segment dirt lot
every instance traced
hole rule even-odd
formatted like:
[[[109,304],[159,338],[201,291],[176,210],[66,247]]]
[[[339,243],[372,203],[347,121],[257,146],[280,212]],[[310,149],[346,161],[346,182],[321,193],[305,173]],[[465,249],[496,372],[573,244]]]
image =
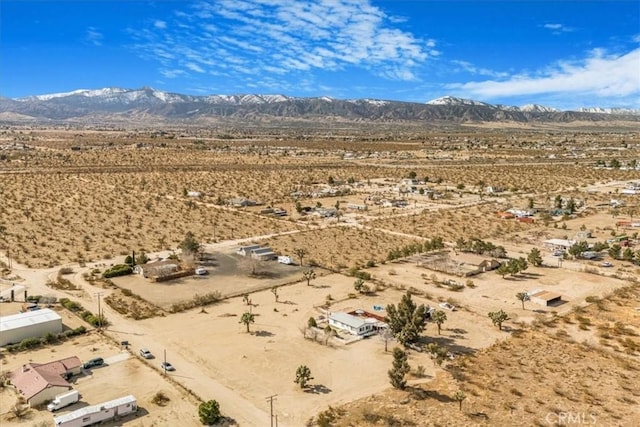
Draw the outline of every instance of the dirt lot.
[[[16,355],[2,354],[2,370],[19,366],[27,360],[44,361],[75,354],[84,359],[99,354],[115,361],[76,382],[87,402],[100,402],[128,392],[137,396],[143,411],[126,425],[196,425],[196,401],[183,392],[180,384],[202,400],[217,399],[223,412],[241,426],[269,426],[269,396],[277,395],[273,405],[280,426],[300,426],[327,406],[344,407],[347,418],[328,425],[549,425],[544,416],[561,412],[597,413],[599,425],[629,425],[637,405],[637,292],[622,298],[615,290],[638,281],[640,270],[629,261],[610,259],[614,267],[602,268],[598,262],[568,259],[561,263],[543,250],[544,265],[505,279],[490,271],[466,280],[420,267],[402,251],[439,235],[454,262],[477,263],[479,258],[453,251],[458,238],[480,238],[505,247],[509,256],[523,256],[549,238],[571,238],[584,229],[594,231],[590,243],[637,231],[616,229],[615,221],[637,217],[638,196],[621,196],[624,182],[637,178],[637,171],[593,167],[598,160],[610,161],[611,153],[599,148],[601,143],[623,147],[614,153],[623,164],[638,157],[638,132],[543,131],[469,130],[394,137],[386,131],[365,141],[284,137],[194,144],[190,137],[170,138],[136,131],[115,133],[26,130],[31,149],[9,152],[0,166],[3,203],[0,207],[0,261],[6,278],[27,287],[29,294],[72,298],[93,312],[102,311],[110,322],[105,334],[116,343],[128,340],[134,358],[93,332],[65,344]],[[449,312],[440,335],[430,322],[421,343],[437,342],[454,355],[440,369],[427,354],[409,350],[409,364],[424,367],[424,377],[410,376],[410,393],[391,390],[387,374],[392,362],[379,336],[347,344],[344,336],[316,343],[302,336],[309,317],[317,318],[322,329],[326,311],[366,309],[398,302],[407,289],[417,302],[435,306],[446,301],[460,308]],[[188,231],[213,254],[208,275],[155,284],[135,275],[113,279],[116,284],[148,301],[143,311],[157,316],[137,321],[104,302],[108,296],[130,304],[136,298],[99,281],[87,282],[84,275],[97,268],[97,275],[135,250],[164,258],[175,250]],[[232,253],[239,245],[255,241],[271,246],[278,253],[293,255],[298,248],[306,249],[305,267],[270,264],[260,267],[268,278],[248,277],[254,266]],[[582,200],[589,207],[574,214],[549,218],[539,213],[532,224],[497,219],[496,211],[533,206],[543,211],[554,207],[557,198]],[[227,296],[251,291],[249,306],[240,296],[173,315],[166,309],[174,303],[215,291]],[[515,293],[539,288],[559,293],[566,304],[546,308],[526,301],[524,310]],[[347,203],[361,203],[375,194],[406,199],[407,208],[384,208],[374,204],[365,212],[348,210]],[[441,200],[399,191],[398,182],[410,175],[422,180],[422,190],[442,192]],[[294,214],[296,202],[304,206],[340,207],[340,219]],[[355,295],[353,267],[373,275],[371,295]],[[312,370],[311,389],[303,391],[293,382],[297,366],[305,364]],[[246,209],[224,205],[224,200],[236,197],[256,199],[264,205]],[[486,313],[503,308],[510,317],[501,331],[492,324]],[[65,277],[75,289],[46,286],[57,281],[62,265],[74,270]],[[265,206],[284,207],[291,215],[277,218],[257,214]],[[310,287],[303,281],[301,271],[312,263],[320,265]],[[157,407],[149,401],[159,389],[172,399],[167,407]],[[314,197],[312,193],[330,184],[344,196]],[[177,369],[164,380],[158,366],[165,356]],[[11,392],[3,389],[0,404],[3,414],[12,406]],[[451,395],[460,388],[468,395],[460,411]],[[141,347],[149,348],[157,357],[147,362],[135,356]],[[255,316],[248,334],[239,319],[247,311]],[[49,420],[51,415],[33,411],[28,423]],[[77,327],[82,321],[62,311],[66,326]],[[0,304],[0,315],[16,312],[18,304]],[[456,293],[441,283],[453,279],[464,286]],[[626,207],[613,210],[611,198],[621,198]],[[392,250],[402,252],[403,261],[389,261]],[[355,150],[358,158],[344,160],[345,150]],[[0,136],[11,139],[17,135],[0,129]],[[202,192],[201,197],[188,197],[188,191]],[[269,288],[278,285],[278,301]],[[614,292],[615,300],[600,300]]]

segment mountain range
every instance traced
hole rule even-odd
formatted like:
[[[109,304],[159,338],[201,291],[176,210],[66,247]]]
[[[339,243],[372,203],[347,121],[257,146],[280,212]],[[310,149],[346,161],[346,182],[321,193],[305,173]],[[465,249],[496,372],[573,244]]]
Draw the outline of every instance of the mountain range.
[[[282,95],[262,95],[252,94],[196,96],[165,92],[148,87],[137,89],[108,88],[93,90],[82,90],[12,99],[0,97],[0,122],[19,120],[40,121],[113,120],[159,119],[170,121],[196,121],[206,118],[221,118],[243,120],[261,120],[270,118],[307,119],[319,120],[328,118],[352,121],[373,121],[386,122],[403,121],[468,123],[473,122],[513,122],[530,123],[588,121],[593,122],[620,120],[640,122],[640,110],[596,108],[582,109],[575,111],[560,111],[553,108],[532,104],[519,107],[490,104],[478,101],[447,96],[423,103],[368,99],[343,100],[327,97],[301,98]]]

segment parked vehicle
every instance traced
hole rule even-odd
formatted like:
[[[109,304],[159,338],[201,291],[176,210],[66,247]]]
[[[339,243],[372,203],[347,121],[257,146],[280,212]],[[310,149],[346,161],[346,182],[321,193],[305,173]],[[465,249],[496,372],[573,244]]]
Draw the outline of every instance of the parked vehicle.
[[[146,359],[150,359],[154,358],[153,354],[147,349],[143,349],[145,348],[141,349],[140,350],[140,356]]]
[[[80,396],[78,390],[71,390],[67,392],[59,395],[58,395],[47,405],[47,409],[51,412],[53,412],[70,405],[79,401]]]
[[[77,410],[70,413],[54,417],[54,425],[57,427],[82,427],[96,424],[128,415],[137,411],[137,401],[134,396],[130,395],[95,405],[85,407]]]
[[[163,370],[170,371],[175,371],[175,369],[171,363],[167,362],[163,362],[161,365],[161,367]]]
[[[613,264],[609,262],[604,262],[600,265],[603,267],[613,267]]]
[[[83,368],[85,369],[89,369],[93,367],[100,366],[104,364],[104,359],[100,357],[96,358],[91,359],[83,364]]]
[[[452,311],[456,311],[456,307],[453,305],[449,303],[445,302],[441,303],[440,302],[439,306],[444,309]]]
[[[199,267],[195,269],[195,274],[198,275],[205,275],[209,272],[203,267]]]

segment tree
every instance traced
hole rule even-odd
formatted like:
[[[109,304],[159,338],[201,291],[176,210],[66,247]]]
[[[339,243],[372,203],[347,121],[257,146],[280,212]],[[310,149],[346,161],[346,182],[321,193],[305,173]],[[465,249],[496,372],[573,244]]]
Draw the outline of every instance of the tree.
[[[438,333],[440,336],[441,328],[442,324],[447,320],[447,316],[445,312],[442,310],[436,310],[431,316],[432,319],[436,324],[438,328]]]
[[[543,262],[540,251],[539,249],[534,247],[531,250],[527,257],[527,259],[532,265],[536,266],[540,266]]]
[[[272,292],[275,298],[275,302],[277,303],[279,298],[278,289],[278,288],[279,287],[275,286],[271,288],[271,292]]]
[[[575,258],[577,258],[581,256],[583,252],[584,252],[588,251],[589,247],[587,242],[585,241],[580,241],[582,242],[577,242],[568,248],[567,252]]]
[[[387,316],[386,320],[396,339],[403,345],[415,342],[419,337],[420,333],[424,330],[426,319],[426,307],[422,304],[418,306],[412,301],[411,295],[408,291],[402,298],[398,305],[391,304],[386,307],[387,312]]]
[[[492,320],[493,324],[499,327],[499,330],[502,330],[502,324],[510,318],[508,316],[502,309],[496,312],[489,312],[488,315],[491,320]]]
[[[359,293],[366,294],[369,290],[369,289],[364,280],[360,278],[359,278],[355,280],[354,285],[354,289]]]
[[[303,277],[307,282],[307,286],[310,286],[311,279],[312,280],[316,278],[316,275],[313,269],[310,269],[303,272]]]
[[[616,260],[621,258],[621,246],[618,244],[613,244],[609,250],[608,253],[611,258],[616,259]]]
[[[205,425],[211,425],[215,424],[220,421],[222,417],[220,411],[219,407],[219,403],[215,400],[209,400],[209,401],[201,403],[198,408],[198,414],[201,422]]]
[[[459,409],[462,410],[462,404],[463,402],[466,398],[466,396],[464,392],[460,390],[459,390],[454,394],[453,399],[459,402]]]
[[[310,328],[315,328],[317,327],[317,323],[314,317],[310,317],[308,320],[307,325]]]
[[[308,251],[306,249],[302,248],[295,248],[293,251],[294,254],[298,257],[300,264],[300,266],[303,266],[303,261],[304,257],[308,254]]]
[[[336,334],[335,330],[334,330],[328,323],[324,329],[325,339],[325,345],[327,345],[330,338]]]
[[[255,322],[255,318],[254,314],[249,312],[246,312],[242,314],[239,324],[240,323],[244,323],[246,327],[246,332],[249,333],[250,331],[250,324]]]
[[[296,373],[296,377],[294,381],[295,383],[299,384],[301,388],[305,388],[310,380],[312,380],[311,372],[309,368],[305,365],[301,365],[297,368]]]
[[[246,293],[244,294],[243,295],[243,302],[247,305],[252,305],[251,300],[249,296],[250,295]]]
[[[526,302],[524,301],[529,301],[529,297],[528,293],[524,292],[520,292],[516,294],[516,298],[520,301],[522,302],[522,309],[524,310],[525,308],[524,303]]]
[[[177,246],[182,250],[184,255],[194,255],[198,253],[201,247],[200,243],[196,240],[194,234],[190,231],[185,234],[184,240]]]
[[[388,375],[390,379],[391,385],[395,388],[403,390],[406,386],[405,375],[410,372],[410,367],[407,360],[407,353],[397,346],[393,351],[393,360],[392,369],[388,371]]]
[[[506,262],[502,262],[496,270],[496,273],[500,275],[504,279],[506,275],[510,273],[510,270],[508,265]]]
[[[626,261],[632,261],[634,257],[634,253],[632,249],[627,247],[623,252],[622,255],[622,259]]]
[[[337,222],[340,222],[340,214],[341,216],[340,207],[340,202],[341,201],[337,200],[334,206],[336,210],[336,214]]]

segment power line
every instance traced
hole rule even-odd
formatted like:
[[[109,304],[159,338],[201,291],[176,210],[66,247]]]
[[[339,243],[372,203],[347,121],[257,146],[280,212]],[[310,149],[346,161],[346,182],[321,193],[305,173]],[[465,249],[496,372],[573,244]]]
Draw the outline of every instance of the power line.
[[[273,405],[273,401],[277,399],[275,399],[277,395],[272,395],[266,398],[266,399],[270,404],[270,423],[271,427],[274,427],[274,420]],[[277,415],[276,417],[276,423],[277,421]]]

